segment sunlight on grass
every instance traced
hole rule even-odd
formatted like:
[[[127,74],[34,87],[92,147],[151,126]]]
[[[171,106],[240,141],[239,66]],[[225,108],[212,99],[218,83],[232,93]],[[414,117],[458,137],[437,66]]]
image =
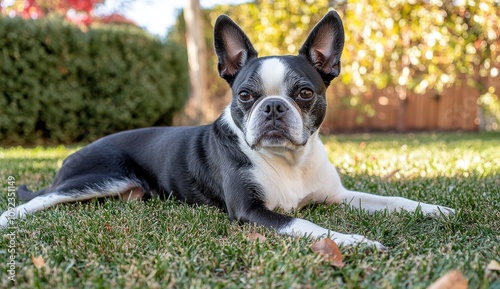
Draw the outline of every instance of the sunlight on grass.
[[[310,250],[313,240],[278,235],[275,231],[230,221],[225,213],[213,207],[192,207],[173,200],[164,201],[153,199],[147,202],[122,202],[114,200],[61,205],[29,216],[18,223],[16,244],[17,288],[280,288],[424,288],[451,270],[459,269],[469,281],[469,288],[500,288],[500,275],[484,269],[493,258],[498,261],[500,216],[500,134],[433,134],[401,135],[381,134],[323,137],[329,158],[338,169],[345,186],[351,189],[385,195],[396,195],[456,208],[456,217],[429,219],[420,212],[378,212],[372,215],[356,209],[340,205],[320,205],[308,207],[292,214],[339,232],[356,233],[381,242],[389,248],[389,254],[368,253],[362,248],[341,248],[346,267],[333,268]],[[58,146],[45,148],[0,148],[0,181],[14,175],[17,184],[27,183],[31,190],[49,186],[65,157],[79,148]],[[0,272],[6,272],[9,255],[5,249],[9,241],[5,237],[0,243]],[[249,240],[248,235],[257,231],[268,239],[262,243]],[[46,267],[38,269],[33,265],[32,256],[45,260]],[[11,288],[6,278],[0,280],[0,288]],[[7,198],[0,198],[0,210],[7,208]]]
[[[64,159],[65,157],[79,149],[79,147],[68,147],[62,145],[55,147],[46,147],[38,146],[34,148],[24,148],[20,146],[12,148],[0,148],[0,160],[5,159],[60,159]]]
[[[392,179],[410,179],[418,177],[424,178],[445,177],[467,177],[471,175],[486,176],[500,172],[500,148],[483,143],[479,140],[473,141],[466,141],[459,143],[441,140],[436,135],[435,140],[423,143],[406,138],[402,138],[390,140],[372,140],[368,139],[355,142],[333,137],[325,137],[325,147],[332,162],[342,174],[365,174],[383,178],[388,176]],[[431,135],[423,135],[422,137],[432,139]]]

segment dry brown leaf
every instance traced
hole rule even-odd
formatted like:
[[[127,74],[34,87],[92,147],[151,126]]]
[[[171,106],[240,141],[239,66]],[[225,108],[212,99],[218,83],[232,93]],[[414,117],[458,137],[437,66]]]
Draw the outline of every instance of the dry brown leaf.
[[[37,257],[33,257],[32,255],[32,261],[34,265],[37,269],[39,269],[45,266],[45,263],[43,258],[41,255]]]
[[[491,260],[487,266],[486,269],[490,270],[491,271],[500,271],[500,263],[495,260]]]
[[[343,258],[339,248],[335,242],[329,238],[325,238],[312,244],[311,247],[312,251],[323,256],[324,260],[330,263],[330,265],[335,267],[340,268],[344,267]]]
[[[467,289],[468,287],[468,281],[462,274],[459,270],[453,270],[444,275],[438,279],[427,288],[428,289]]]
[[[267,239],[266,237],[259,233],[255,232],[253,233],[252,233],[248,235],[248,239],[252,241],[257,240],[262,243],[263,242]]]

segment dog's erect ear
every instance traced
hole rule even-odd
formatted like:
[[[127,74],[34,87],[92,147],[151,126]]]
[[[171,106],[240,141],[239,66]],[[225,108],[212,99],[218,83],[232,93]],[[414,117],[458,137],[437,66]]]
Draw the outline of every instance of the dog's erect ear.
[[[220,76],[226,80],[231,85],[235,77],[242,67],[250,60],[257,57],[257,53],[253,47],[249,39],[246,35],[236,23],[226,15],[220,15],[217,19],[214,26],[214,45],[218,60],[218,69]]]
[[[332,80],[340,74],[340,59],[344,43],[344,31],[342,22],[339,15],[334,11],[329,11],[318,23],[309,34],[305,42],[299,51],[299,55],[304,56],[318,71],[323,79],[324,83],[328,86]]]

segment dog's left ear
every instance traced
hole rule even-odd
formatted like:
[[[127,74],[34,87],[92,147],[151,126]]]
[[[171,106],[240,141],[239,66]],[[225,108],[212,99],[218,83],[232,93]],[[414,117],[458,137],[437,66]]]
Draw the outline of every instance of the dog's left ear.
[[[339,75],[341,66],[340,59],[344,44],[344,31],[342,22],[339,15],[334,11],[330,11],[316,25],[309,34],[305,42],[299,51],[299,55],[305,57],[319,72],[326,86],[328,86],[333,79]]]
[[[218,60],[218,68],[220,76],[226,80],[231,85],[241,68],[250,60],[257,57],[257,53],[249,39],[239,26],[230,18],[226,15],[220,15],[217,19],[214,26],[214,45]]]

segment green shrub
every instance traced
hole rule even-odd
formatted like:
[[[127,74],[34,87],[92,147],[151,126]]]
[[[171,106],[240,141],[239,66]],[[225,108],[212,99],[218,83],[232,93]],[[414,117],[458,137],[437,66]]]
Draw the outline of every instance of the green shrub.
[[[44,141],[65,143],[93,140],[104,135],[123,130],[141,127],[170,124],[174,112],[182,107],[188,96],[187,56],[184,49],[174,44],[164,43],[158,39],[138,29],[125,29],[121,27],[93,28],[86,32],[64,22],[51,19],[37,20],[27,20],[16,18],[0,18],[0,144],[30,144]]]

